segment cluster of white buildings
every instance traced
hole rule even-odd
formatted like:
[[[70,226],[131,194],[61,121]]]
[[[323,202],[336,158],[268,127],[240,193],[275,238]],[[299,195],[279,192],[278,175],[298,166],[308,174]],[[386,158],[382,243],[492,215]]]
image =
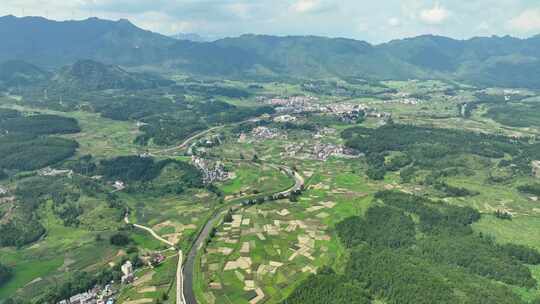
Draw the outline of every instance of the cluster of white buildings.
[[[329,158],[333,156],[342,155],[344,152],[344,147],[341,145],[330,144],[316,143],[313,149],[313,157],[317,160],[325,161]]]
[[[292,115],[284,114],[286,115],[281,115],[274,118],[273,121],[276,122],[280,123],[293,122],[297,120],[298,119],[294,116],[290,116]]]
[[[279,137],[279,130],[262,126],[258,127],[254,128],[251,133],[253,137],[257,140],[264,140],[276,138],[278,135]]]
[[[78,294],[73,296],[68,299],[63,300],[57,303],[58,304],[115,304],[114,296],[114,292],[112,288],[111,284],[107,284],[103,289],[96,287],[86,292]]]
[[[266,99],[264,102],[267,104],[275,106],[306,106],[311,104],[314,102],[318,101],[318,98],[310,96],[291,96],[293,97],[278,98]]]
[[[193,165],[201,171],[203,175],[203,181],[205,184],[209,184],[220,181],[224,181],[230,178],[230,173],[226,171],[224,166],[221,161],[213,161],[201,158],[196,156],[192,156],[192,161]]]
[[[125,189],[126,188],[126,184],[122,181],[120,180],[116,180],[118,181],[115,181],[112,185],[116,192],[117,191],[121,191]]]
[[[316,112],[320,110],[320,105],[317,104],[318,98],[310,96],[290,96],[292,97],[274,98],[268,99],[262,98],[261,101],[269,105],[275,106],[276,112],[281,113],[293,113],[312,112]]]

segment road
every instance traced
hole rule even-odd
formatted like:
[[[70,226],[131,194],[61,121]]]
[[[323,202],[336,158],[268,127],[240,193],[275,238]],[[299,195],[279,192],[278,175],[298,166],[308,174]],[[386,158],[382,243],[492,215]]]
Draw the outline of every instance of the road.
[[[183,287],[184,282],[183,275],[183,267],[182,269],[183,261],[183,254],[181,250],[178,250],[178,259],[176,275],[176,304],[186,304]],[[135,227],[146,231],[150,233],[153,237],[159,241],[168,245],[174,248],[175,244],[165,239],[160,236],[152,229],[148,227],[137,224],[131,224]],[[125,214],[124,220],[126,224],[130,224],[129,218],[129,214]]]
[[[193,279],[195,268],[195,264],[199,250],[201,249],[208,238],[215,224],[219,219],[231,206],[224,206],[222,210],[213,215],[209,221],[207,222],[198,236],[189,253],[183,270],[184,288],[185,304],[198,304],[193,287]],[[274,166],[281,169],[294,178],[296,184],[284,191],[275,194],[280,194],[284,197],[288,197],[292,193],[303,188],[305,182],[303,177],[295,171],[288,167],[281,165]],[[239,204],[235,207],[239,208],[243,205]]]
[[[167,153],[178,150],[184,149],[188,147],[191,141],[198,138],[203,136],[213,131],[225,127],[223,126],[218,126],[208,129],[207,129],[192,136],[187,139],[181,144],[179,145],[174,147],[161,150],[152,152],[151,154],[162,154]]]
[[[192,141],[209,133],[216,130],[229,126],[233,126],[242,124],[247,122],[254,121],[254,119],[249,119],[247,120],[246,120],[234,123],[222,125],[210,128],[195,134],[182,142],[181,144],[174,147],[164,149],[150,152],[152,155],[169,153],[174,151],[188,148],[191,142]]]
[[[179,251],[179,261],[176,274],[177,286],[176,294],[177,300],[177,304],[198,304],[195,295],[193,287],[193,279],[196,259],[199,252],[208,238],[215,224],[220,218],[231,206],[224,206],[223,209],[217,212],[207,221],[197,237],[187,256],[184,267],[182,269],[183,256],[181,251]],[[287,197],[292,193],[302,189],[305,182],[302,176],[292,169],[283,165],[273,165],[275,168],[283,171],[288,175],[294,178],[295,184],[290,188],[284,191],[273,194],[283,197]],[[187,148],[192,141],[209,133],[227,126],[238,125],[252,120],[252,119],[228,125],[217,126],[198,133],[188,138],[181,144],[174,147],[152,152],[151,154],[163,154]],[[150,228],[140,225],[134,224],[135,227],[148,231],[155,238],[171,246],[175,246],[161,237]],[[241,204],[232,207],[234,208],[242,208]],[[126,214],[126,223],[130,223]]]
[[[186,302],[185,304],[196,304],[198,303],[195,296],[193,285],[193,278],[196,259],[198,253],[204,244],[212,230],[214,225],[223,213],[223,211],[217,213],[206,223],[201,232],[197,238],[190,251],[186,259],[183,271],[184,284],[184,294]]]

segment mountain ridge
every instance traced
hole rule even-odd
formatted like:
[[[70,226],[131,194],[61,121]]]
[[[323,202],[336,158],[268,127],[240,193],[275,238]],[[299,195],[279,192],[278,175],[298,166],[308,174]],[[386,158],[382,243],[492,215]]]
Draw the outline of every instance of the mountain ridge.
[[[93,18],[80,21],[53,21],[40,17],[23,17],[5,16],[0,19],[0,62],[13,59],[26,61],[39,66],[53,68],[71,64],[81,59],[90,59],[108,64],[134,67],[146,65],[159,67],[165,71],[178,72],[202,76],[268,80],[279,78],[303,79],[310,78],[355,77],[378,79],[450,79],[482,86],[512,86],[532,88],[540,88],[540,84],[533,80],[540,77],[540,34],[525,39],[506,36],[477,37],[461,40],[435,35],[427,35],[395,40],[375,45],[364,41],[347,38],[333,38],[317,36],[278,36],[250,34],[208,42],[179,40],[141,29],[127,20],[112,21]]]

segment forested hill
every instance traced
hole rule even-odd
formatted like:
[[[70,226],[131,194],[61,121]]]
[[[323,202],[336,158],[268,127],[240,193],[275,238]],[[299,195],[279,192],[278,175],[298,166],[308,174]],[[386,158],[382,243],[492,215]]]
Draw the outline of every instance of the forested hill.
[[[12,60],[0,64],[0,87],[5,86],[5,87],[24,86],[47,81],[51,74],[43,70],[36,66],[22,61]]]
[[[71,90],[75,89],[92,90],[123,89],[138,89],[153,88],[158,86],[171,84],[169,81],[153,75],[148,74],[132,73],[127,71],[116,65],[108,65],[91,60],[79,60],[72,65],[62,68],[52,79],[49,86],[54,89]]]
[[[91,18],[81,21],[70,21],[58,22],[39,17],[27,17],[19,18],[11,16],[0,17],[0,61],[19,59],[46,67],[57,67],[67,65],[84,58],[88,58],[111,63],[132,64],[137,64],[143,61],[157,60],[161,58],[160,51],[174,43],[174,39],[141,29],[126,20],[113,21]]]
[[[540,36],[524,39],[509,37],[489,37],[460,40],[429,35],[393,41],[378,46],[361,41],[349,39],[302,36],[281,37],[257,35],[247,35],[210,42],[181,41],[141,29],[126,20],[110,21],[91,18],[86,20],[58,22],[36,17],[19,18],[12,16],[0,17],[0,62],[15,59],[23,60],[44,67],[58,67],[70,64],[82,58],[87,58],[110,64],[129,66],[156,66],[163,69],[205,76],[215,76],[252,79],[336,77],[353,76],[367,78],[384,79],[435,78],[457,80],[485,86],[523,87],[538,88],[540,84],[534,80],[540,76]]]
[[[457,40],[438,36],[426,35],[413,38],[394,41],[378,46],[380,50],[399,60],[412,65],[434,76],[451,78],[487,86],[525,87],[538,88],[539,84],[535,81],[540,75],[540,35],[525,39],[520,39],[508,36],[502,37],[482,37],[465,40]]]

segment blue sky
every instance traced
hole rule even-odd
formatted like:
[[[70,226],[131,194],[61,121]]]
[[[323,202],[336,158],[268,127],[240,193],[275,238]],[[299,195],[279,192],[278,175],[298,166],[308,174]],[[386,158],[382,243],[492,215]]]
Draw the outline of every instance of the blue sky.
[[[110,19],[126,18],[143,28],[169,35],[180,32],[192,32],[217,37],[238,35],[248,33],[283,35],[303,35],[307,34],[360,39],[375,43],[424,34],[438,34],[462,39],[475,36],[508,35],[527,37],[540,33],[540,0],[387,0],[196,0],[1,0],[0,14],[29,15],[39,15],[58,20],[75,19],[83,19],[92,16]]]

